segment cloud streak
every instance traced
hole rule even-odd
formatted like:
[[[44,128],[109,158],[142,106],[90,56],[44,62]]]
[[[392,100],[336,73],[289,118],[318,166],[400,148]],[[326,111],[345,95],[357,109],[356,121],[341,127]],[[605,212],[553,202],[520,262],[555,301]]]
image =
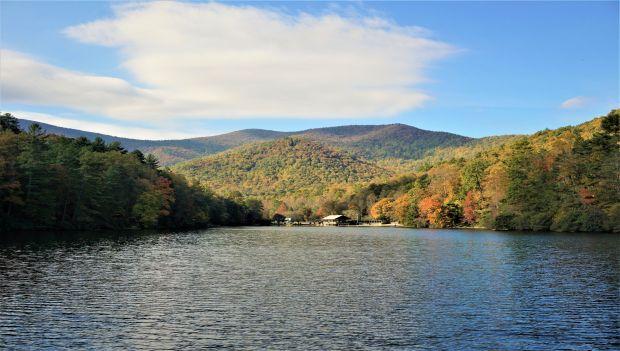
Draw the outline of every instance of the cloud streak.
[[[439,60],[458,51],[449,44],[428,38],[426,31],[416,27],[404,27],[378,17],[346,16],[337,14],[313,15],[302,13],[293,15],[254,6],[236,6],[213,3],[150,2],[117,6],[114,17],[69,27],[65,31],[66,35],[83,43],[106,46],[120,50],[123,66],[138,86],[121,79],[71,71],[47,64],[16,52],[2,51],[2,99],[6,101],[59,106],[120,119],[161,121],[171,117],[194,118],[355,118],[388,116],[419,107],[432,98],[419,88],[426,80],[427,67]]]
[[[560,104],[560,108],[565,109],[575,109],[580,108],[585,106],[590,102],[590,98],[582,96],[575,96],[577,97],[570,98],[564,101]]]

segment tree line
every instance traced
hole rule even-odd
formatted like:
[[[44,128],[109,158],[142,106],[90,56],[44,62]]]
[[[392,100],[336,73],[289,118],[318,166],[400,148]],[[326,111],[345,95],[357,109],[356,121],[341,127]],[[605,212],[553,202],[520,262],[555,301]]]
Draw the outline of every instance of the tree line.
[[[220,197],[200,185],[188,183],[184,177],[160,168],[157,159],[151,155],[145,155],[138,150],[129,152],[116,142],[106,144],[102,139],[70,138],[45,133],[38,124],[33,124],[24,132],[19,127],[18,120],[9,113],[0,114],[0,230],[43,229],[111,229],[134,228],[196,228],[211,225],[241,225],[262,223],[262,205],[260,201],[241,197],[231,198]]]

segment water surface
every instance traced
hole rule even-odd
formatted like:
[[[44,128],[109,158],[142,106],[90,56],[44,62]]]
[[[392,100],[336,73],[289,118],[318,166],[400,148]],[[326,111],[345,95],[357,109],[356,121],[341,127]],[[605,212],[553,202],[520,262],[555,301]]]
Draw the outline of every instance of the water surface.
[[[417,230],[393,228],[225,228],[181,233],[47,234],[11,236],[0,240],[0,348],[15,349],[202,349],[206,348],[263,349],[436,349],[567,350],[620,349],[620,273],[619,268],[620,236],[608,234],[579,235]]]

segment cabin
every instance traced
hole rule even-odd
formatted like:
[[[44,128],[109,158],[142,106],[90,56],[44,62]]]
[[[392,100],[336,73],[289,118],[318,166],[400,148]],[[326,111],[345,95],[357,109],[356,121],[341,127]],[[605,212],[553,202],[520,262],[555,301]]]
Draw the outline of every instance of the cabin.
[[[350,220],[350,218],[346,216],[342,215],[330,215],[321,219],[321,225],[326,226],[335,226],[348,224]]]

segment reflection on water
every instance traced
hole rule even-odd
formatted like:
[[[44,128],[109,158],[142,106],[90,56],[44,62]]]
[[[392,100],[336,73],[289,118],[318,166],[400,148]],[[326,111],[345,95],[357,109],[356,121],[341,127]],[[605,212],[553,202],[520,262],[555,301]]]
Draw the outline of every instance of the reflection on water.
[[[620,237],[616,235],[570,235],[418,230],[389,228],[224,228],[195,232],[98,235],[76,234],[53,234],[13,237],[0,241],[0,348],[17,349],[45,348],[200,349],[208,347],[298,349],[494,349],[511,350],[534,349],[620,349],[620,276],[619,267]]]

